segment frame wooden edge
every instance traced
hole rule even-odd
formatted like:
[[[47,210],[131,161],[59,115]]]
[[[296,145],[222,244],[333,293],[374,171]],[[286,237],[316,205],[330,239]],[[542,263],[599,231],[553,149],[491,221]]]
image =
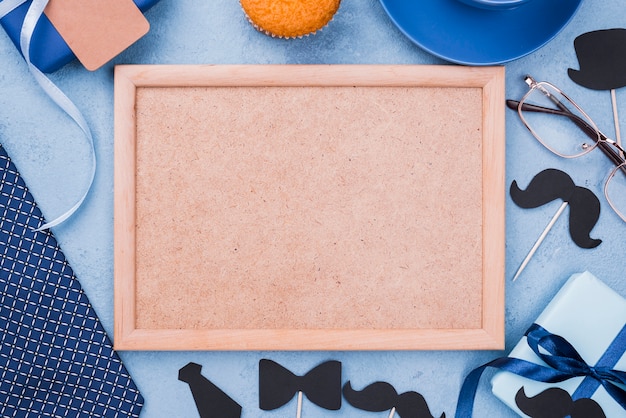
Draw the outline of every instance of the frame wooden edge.
[[[136,148],[135,108],[137,87],[158,87],[209,86],[218,84],[223,86],[290,85],[331,86],[316,76],[319,69],[331,65],[290,65],[288,75],[279,81],[256,76],[253,65],[121,65],[115,67],[115,167],[114,172],[115,194],[114,212],[115,216],[114,241],[116,256],[114,266],[114,345],[117,350],[287,350],[483,350],[504,348],[504,241],[505,217],[504,204],[505,184],[504,67],[478,67],[438,66],[434,76],[431,65],[410,66],[332,65],[340,76],[334,85],[370,86],[371,67],[384,67],[389,70],[377,86],[396,86],[477,87],[483,90],[483,226],[489,226],[483,230],[483,298],[482,327],[478,329],[388,330],[147,330],[136,329],[135,319],[135,170]],[[299,345],[293,341],[306,341],[306,345]],[[208,72],[212,77],[211,83],[207,83]],[[489,120],[486,115],[495,116]]]
[[[283,330],[279,329],[245,330],[141,330],[137,329],[115,339],[115,350],[196,351],[200,350],[219,351],[338,351],[367,351],[390,350],[396,351],[417,350],[468,350],[468,346],[475,350],[484,350],[493,349],[500,344],[492,335],[482,329],[403,330],[352,330],[336,329],[314,330]]]
[[[482,328],[491,338],[493,342],[491,349],[504,349],[505,343],[505,277],[505,137],[505,67],[492,67],[493,76],[485,85],[483,89],[483,206],[483,307]],[[487,119],[486,115],[494,116]]]
[[[135,332],[135,323],[136,309],[134,296],[135,292],[135,182],[136,151],[135,142],[136,138],[135,117],[136,86],[124,68],[115,67],[114,91],[115,110],[114,145],[114,250],[114,342],[123,341]]]
[[[501,67],[471,67],[432,65],[370,65],[348,64],[310,64],[226,65],[117,65],[115,73],[116,77],[123,77],[137,87],[234,86],[238,87],[255,86],[372,86],[372,69],[385,69],[377,72],[376,86],[390,87],[395,86],[474,87],[483,88],[496,78]],[[319,77],[320,71],[327,71],[331,67],[333,72],[333,83]],[[273,69],[281,75],[279,80],[275,75]],[[259,67],[269,71],[258,72]]]

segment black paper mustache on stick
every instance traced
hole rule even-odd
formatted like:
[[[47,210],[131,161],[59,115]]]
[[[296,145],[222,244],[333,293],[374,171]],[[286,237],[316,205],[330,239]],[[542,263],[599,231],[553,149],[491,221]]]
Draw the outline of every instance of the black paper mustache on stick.
[[[541,235],[518,270],[513,280],[517,278],[560,215],[569,204],[570,209],[569,220],[569,231],[572,239],[580,248],[596,248],[602,240],[590,238],[590,233],[597,222],[600,214],[600,202],[593,192],[588,189],[575,185],[570,176],[560,170],[552,169],[546,169],[535,176],[524,191],[519,188],[516,181],[512,182],[510,189],[511,198],[517,205],[523,208],[536,208],[557,199],[562,199],[563,203]]]
[[[584,398],[573,401],[569,393],[561,388],[550,388],[540,393],[533,397],[527,397],[523,387],[520,388],[515,397],[516,404],[522,412],[532,418],[606,418],[606,416],[598,403],[591,399]]]
[[[343,386],[343,394],[345,399],[355,408],[372,412],[392,411],[390,417],[393,417],[395,411],[402,418],[434,418],[429,409],[424,397],[419,393],[412,391],[398,394],[391,384],[384,382],[375,382],[369,385],[360,391],[355,391],[351,386],[350,380]],[[440,418],[445,418],[445,413],[443,413]]]
[[[559,198],[568,203],[570,208],[569,229],[572,240],[581,248],[596,248],[602,241],[590,238],[590,233],[599,218],[600,208],[600,203],[596,196],[588,189],[575,185],[570,176],[560,170],[552,169],[546,169],[535,176],[524,191],[519,188],[516,181],[512,183],[510,191],[513,201],[522,208],[536,208]]]

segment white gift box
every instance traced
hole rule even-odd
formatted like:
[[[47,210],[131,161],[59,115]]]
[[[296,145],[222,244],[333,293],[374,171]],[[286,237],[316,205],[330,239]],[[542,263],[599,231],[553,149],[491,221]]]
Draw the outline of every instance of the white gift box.
[[[535,322],[552,334],[565,338],[576,350],[588,365],[594,366],[613,343],[618,334],[623,333],[626,322],[626,300],[589,272],[584,272],[571,277],[548,305]],[[532,397],[552,387],[559,387],[573,394],[585,377],[575,377],[559,383],[542,383],[504,371],[498,371],[491,380],[492,393],[523,417],[528,417],[516,406],[515,394],[523,387],[527,397]],[[601,406],[607,418],[626,418],[626,411],[600,385],[590,397]],[[525,335],[508,356],[532,362],[536,364],[546,365],[529,346]],[[626,344],[620,344],[619,351],[621,355],[615,364],[610,365],[610,369],[626,371]]]

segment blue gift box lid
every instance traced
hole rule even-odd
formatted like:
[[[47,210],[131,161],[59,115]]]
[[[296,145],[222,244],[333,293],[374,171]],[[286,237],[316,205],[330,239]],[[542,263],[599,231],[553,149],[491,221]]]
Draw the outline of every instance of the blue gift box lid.
[[[37,68],[46,73],[54,72],[76,58],[72,51],[55,28],[44,14],[39,20],[34,30],[31,41],[30,56],[30,60]],[[21,29],[25,16],[33,0],[30,0],[21,5],[0,20],[0,24],[5,30],[16,47],[21,51],[19,43]],[[146,11],[160,0],[133,0],[134,2],[142,12]]]

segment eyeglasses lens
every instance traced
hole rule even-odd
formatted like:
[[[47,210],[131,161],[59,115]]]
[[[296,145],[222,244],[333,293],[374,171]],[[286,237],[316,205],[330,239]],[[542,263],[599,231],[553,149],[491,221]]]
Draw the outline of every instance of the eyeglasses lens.
[[[528,128],[541,143],[555,154],[568,158],[580,156],[590,151],[596,146],[599,135],[594,124],[584,112],[558,90],[549,84],[539,83],[535,88],[531,89],[521,102],[556,110],[558,114],[536,111],[531,108],[525,109],[520,105],[520,116]]]
[[[626,164],[622,164],[621,166],[615,168],[609,177],[605,187],[605,191],[606,199],[617,214],[626,222]]]

